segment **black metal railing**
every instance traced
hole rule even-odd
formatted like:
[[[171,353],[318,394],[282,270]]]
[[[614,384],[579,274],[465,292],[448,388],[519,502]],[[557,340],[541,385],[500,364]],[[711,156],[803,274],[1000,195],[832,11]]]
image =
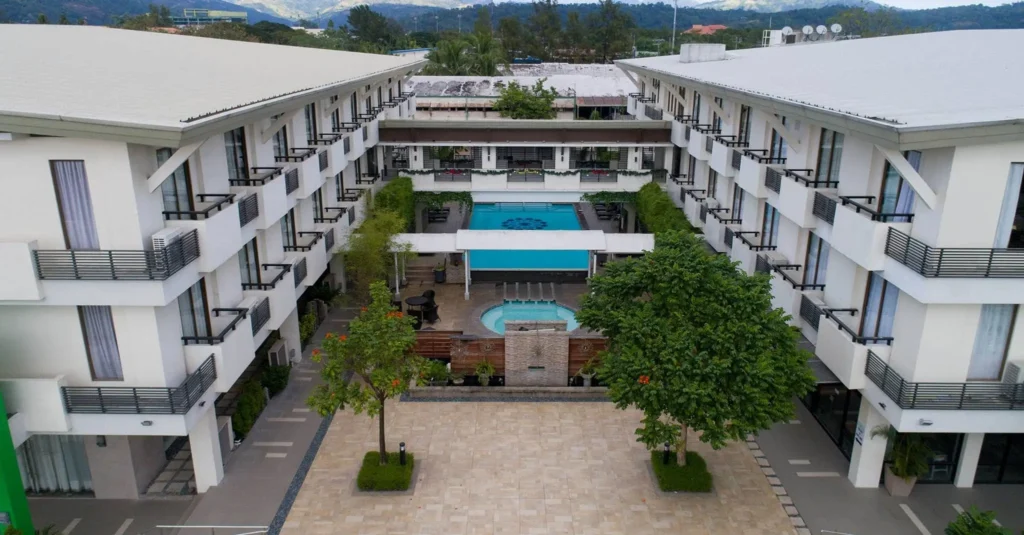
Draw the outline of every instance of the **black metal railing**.
[[[270,280],[266,282],[246,283],[242,283],[243,290],[253,290],[266,291],[273,290],[276,286],[278,282],[280,282],[291,269],[291,264],[283,264],[269,263],[267,264],[262,264],[262,268],[265,272],[272,268],[279,269],[278,273]]]
[[[315,138],[309,139],[307,140],[309,144],[319,146],[326,146],[331,145],[335,143],[341,138],[342,134],[338,133],[321,133]]]
[[[822,312],[821,308],[816,304],[806,295],[802,295],[799,313],[801,318],[808,322],[809,325],[816,331],[818,331],[820,319]]]
[[[655,120],[662,120],[663,116],[663,111],[659,108],[649,105],[645,105],[645,116],[650,119]]]
[[[721,224],[741,224],[743,219],[737,218],[731,218],[721,215],[731,212],[731,208],[718,207],[720,208],[709,208],[708,213]]]
[[[772,157],[767,149],[746,149],[743,151],[743,155],[761,164],[777,164],[781,165],[786,163],[786,157]]]
[[[830,224],[834,224],[835,213],[837,204],[836,199],[820,192],[815,192],[812,209],[813,215],[825,222]]]
[[[885,254],[924,277],[942,278],[1024,278],[1024,249],[950,248],[938,248],[932,247],[894,228],[889,228],[886,241]]]
[[[742,153],[738,150],[733,150],[731,158],[731,167],[735,170],[740,170],[742,163]]]
[[[765,184],[766,188],[779,194],[781,187],[781,174],[776,168],[768,167],[765,174]]]
[[[343,140],[343,150],[345,154],[349,154],[351,151],[351,144],[350,137],[345,137]]]
[[[726,247],[731,248],[733,243],[734,233],[733,229],[727,227],[725,230],[724,239],[724,243]]]
[[[329,251],[334,248],[335,242],[335,232],[334,228],[330,228],[324,233],[325,249],[328,253]]]
[[[698,121],[694,116],[686,114],[678,114],[674,116],[674,120],[684,124],[694,124]]]
[[[823,290],[826,284],[807,283],[796,280],[789,272],[795,271],[803,274],[803,266],[799,264],[787,264],[779,263],[772,266],[773,270],[777,273],[796,290]]]
[[[795,181],[802,184],[807,187],[814,188],[834,188],[838,187],[838,181],[833,181],[826,179],[823,180],[814,178],[814,169],[785,169],[784,174]]]
[[[879,345],[891,345],[894,337],[863,336],[839,318],[835,313],[849,313],[851,317],[855,317],[859,312],[857,309],[849,308],[822,308],[822,313],[834,322],[840,330],[845,332],[851,337],[853,342],[862,345],[872,344]]]
[[[338,133],[348,133],[353,132],[359,128],[360,124],[356,122],[339,122],[337,127],[332,128],[333,132]]]
[[[885,222],[912,222],[914,213],[892,213],[880,212],[869,206],[857,201],[865,201],[872,204],[875,200],[875,196],[839,196],[842,206],[851,205],[857,213],[865,212],[872,221]]]
[[[330,224],[337,223],[343,216],[348,209],[344,207],[323,207],[324,214],[320,216],[314,217],[314,223],[325,223]],[[332,211],[335,215],[331,216],[325,214]]]
[[[733,148],[737,147],[746,148],[749,146],[749,142],[745,140],[739,138],[735,135],[719,135],[714,137],[717,141],[723,145],[723,146]]]
[[[216,318],[224,314],[234,315],[235,316],[217,335],[208,335],[184,336],[181,338],[184,345],[214,345],[223,343],[228,335],[236,329],[238,324],[247,317],[248,310],[243,308],[215,308],[210,311]]]
[[[653,169],[651,172],[651,178],[653,182],[658,183],[664,184],[667,180],[668,172],[666,169]]]
[[[198,194],[196,196],[201,203],[211,203],[211,205],[200,210],[180,211],[163,211],[164,220],[201,220],[206,219],[219,212],[234,202],[235,194]]]
[[[706,198],[700,194],[706,194],[706,189],[690,188],[685,188],[681,190],[680,200],[685,201],[684,196],[688,196],[696,202],[702,202]]]
[[[472,179],[470,170],[456,169],[443,169],[434,171],[434,182],[471,182]]]
[[[283,173],[283,168],[279,167],[251,167],[252,173],[248,178],[232,179],[229,180],[229,186],[261,186],[272,180]]]
[[[252,333],[253,335],[257,334],[262,327],[265,326],[270,319],[271,313],[269,297],[264,297],[257,305],[251,309],[252,327]]]
[[[580,181],[590,183],[616,183],[618,174],[617,170],[601,169],[587,169],[580,171]]]
[[[371,185],[376,183],[379,179],[379,173],[366,173],[359,176],[357,176],[355,183],[357,185]]]
[[[298,169],[290,169],[285,175],[285,184],[286,194],[290,194],[298,189],[299,183]]]
[[[514,170],[508,172],[506,178],[507,182],[516,183],[523,183],[527,182],[538,183],[543,183],[545,179],[543,172],[536,170]]]
[[[313,248],[323,236],[323,232],[319,231],[301,231],[296,234],[300,237],[312,237],[312,240],[305,244],[301,244],[297,243],[293,245],[285,245],[283,248],[284,251],[293,252],[307,252],[312,250]]]
[[[755,260],[755,272],[760,273],[764,273],[766,274],[772,272],[772,265],[770,261],[763,255],[756,255]]]
[[[692,128],[702,133],[714,135],[721,134],[721,128],[715,128],[713,124],[695,124]]]
[[[197,230],[191,230],[162,247],[151,251],[141,250],[33,250],[37,278],[41,280],[166,280],[198,258],[200,254],[200,250]]]
[[[865,371],[866,376],[902,409],[937,410],[1024,410],[1024,384],[1007,382],[920,383],[908,382],[872,351],[868,350]]]
[[[148,387],[65,387],[61,389],[65,411],[69,414],[186,414],[201,398],[217,379],[217,373],[214,356],[210,355],[195,372],[189,374],[179,386],[170,388]]]
[[[322,171],[326,170],[329,166],[329,160],[328,153],[326,150],[318,155],[319,161],[319,170]]]
[[[275,162],[300,162],[305,160],[314,154],[315,154],[317,149],[314,147],[301,147],[299,148],[292,148],[289,150],[289,154],[279,156],[275,156]]]
[[[766,245],[752,242],[747,236],[759,237],[762,234],[758,231],[738,231],[734,233],[740,240],[743,243],[752,251],[758,252],[763,251],[772,251],[777,249],[777,245]]]
[[[300,286],[303,280],[306,278],[308,271],[306,258],[301,258],[295,265],[295,269],[293,270],[294,284],[296,288]]]

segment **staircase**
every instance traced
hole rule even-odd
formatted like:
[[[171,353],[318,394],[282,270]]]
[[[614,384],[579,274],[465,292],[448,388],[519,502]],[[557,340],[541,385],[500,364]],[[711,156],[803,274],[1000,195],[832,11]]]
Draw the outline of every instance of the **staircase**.
[[[428,282],[434,282],[433,266],[407,266],[405,273],[406,280],[410,283],[419,282],[419,283]]]

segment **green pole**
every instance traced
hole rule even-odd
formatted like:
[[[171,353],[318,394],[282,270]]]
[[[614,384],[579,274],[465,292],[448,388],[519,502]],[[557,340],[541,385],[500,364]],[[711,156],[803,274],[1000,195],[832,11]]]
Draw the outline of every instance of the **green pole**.
[[[0,395],[0,413],[5,419],[4,423],[0,427],[0,522],[6,521],[23,534],[30,535],[35,533],[30,514],[10,429],[6,420],[6,408]],[[5,530],[7,525],[0,523],[0,530]]]

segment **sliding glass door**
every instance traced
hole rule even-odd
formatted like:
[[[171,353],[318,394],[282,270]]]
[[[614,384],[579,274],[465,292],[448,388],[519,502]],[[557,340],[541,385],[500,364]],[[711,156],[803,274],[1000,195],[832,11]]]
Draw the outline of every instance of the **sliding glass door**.
[[[870,272],[863,311],[860,336],[867,338],[891,338],[899,294],[899,289],[876,272]]]
[[[183,337],[211,337],[210,321],[207,303],[204,281],[200,280],[188,290],[179,296],[177,300],[181,322]]]

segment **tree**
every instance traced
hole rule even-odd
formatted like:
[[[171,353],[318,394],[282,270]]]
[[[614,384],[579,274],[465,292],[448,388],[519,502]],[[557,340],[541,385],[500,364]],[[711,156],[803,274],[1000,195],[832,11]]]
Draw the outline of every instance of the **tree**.
[[[474,23],[474,33],[479,34],[485,34],[489,35],[492,34],[492,25],[490,11],[489,7],[481,6],[477,10],[476,19]]]
[[[62,11],[61,12],[59,16],[58,24],[63,25],[70,25],[70,20],[68,17],[66,12]]]
[[[394,264],[394,253],[398,248],[394,237],[407,229],[408,223],[398,214],[385,210],[375,210],[351,236],[349,247],[345,257],[346,272],[353,280],[353,290],[355,299],[361,302],[367,302],[371,285],[374,281],[387,280]]]
[[[168,27],[173,26],[173,23],[168,6],[149,4],[148,12],[140,15],[132,16],[118,17],[115,21],[115,26],[127,29],[138,30],[146,30],[156,27]]]
[[[542,78],[531,87],[521,85],[513,81],[500,90],[499,98],[495,101],[493,108],[499,112],[500,116],[515,119],[554,119],[557,113],[553,106],[554,101],[558,94],[554,88],[543,88],[547,78]]]
[[[490,32],[470,35],[467,39],[469,50],[468,57],[471,75],[482,76],[499,76],[499,65],[505,64],[504,55],[497,40],[493,38]]]
[[[628,30],[634,26],[632,18],[622,12],[619,5],[612,0],[600,0],[598,10],[587,17],[587,23],[595,48],[596,55],[600,63],[607,63],[611,60],[621,55],[630,48]]]
[[[319,24],[316,22],[308,20],[304,18],[300,18],[296,23],[296,26],[303,28],[319,28]]]
[[[399,25],[395,22],[378,13],[372,11],[368,5],[360,5],[355,7],[349,12],[348,24],[351,33],[357,40],[369,45],[385,46],[393,42],[394,37],[405,34]]]
[[[500,20],[498,26],[498,36],[506,55],[506,59],[510,61],[521,54],[525,50],[526,46],[522,24],[518,19],[510,17],[505,17]]]
[[[327,29],[332,30],[335,28],[335,24],[333,19],[329,19],[327,25]]]
[[[701,433],[699,439],[715,448],[793,417],[792,399],[811,390],[815,382],[806,362],[808,355],[797,347],[798,336],[781,310],[772,308],[769,280],[764,275],[746,276],[727,257],[707,254],[701,241],[685,231],[659,233],[655,249],[641,258],[609,263],[604,273],[590,279],[590,295],[584,296],[577,318],[585,327],[602,332],[609,340],[609,350],[603,353],[598,374],[609,387],[609,396],[621,410],[634,405],[644,413],[642,426],[636,430],[638,441],[653,449],[667,442],[675,444],[679,463],[685,464],[687,428]]]
[[[422,366],[421,359],[412,352],[416,339],[414,319],[391,307],[391,295],[385,283],[378,281],[371,286],[372,300],[349,325],[349,335],[328,334],[322,343],[322,350],[314,350],[312,357],[314,361],[323,364],[320,374],[325,383],[317,387],[306,403],[324,418],[350,406],[357,415],[365,412],[368,416],[378,418],[380,463],[387,464],[385,429],[385,404],[388,399],[399,396],[406,391]],[[348,380],[353,374],[357,381]]]
[[[48,24],[48,19],[46,15],[41,13],[37,16],[36,23],[39,24]]]
[[[532,2],[533,12],[529,20],[529,24],[533,39],[533,52],[544,61],[549,60],[555,52],[561,32],[561,20],[559,16],[557,0],[540,0]]]
[[[567,55],[574,63],[580,62],[583,56],[590,56],[590,46],[586,28],[581,20],[579,12],[574,10],[568,13],[565,30],[562,36],[562,42],[561,47],[563,51],[563,55]]]
[[[468,75],[470,66],[467,43],[462,40],[457,39],[453,40],[445,40],[438,42],[436,47],[427,54],[428,63],[423,69],[424,74],[431,75],[463,76]]]
[[[995,520],[996,514],[992,511],[981,511],[972,505],[970,509],[959,514],[957,518],[944,529],[944,535],[1012,535],[1010,531],[999,526]]]
[[[589,120],[601,120],[603,119],[600,112],[596,107],[595,109],[593,109],[589,117]]]
[[[194,36],[230,40],[252,42],[260,42],[257,37],[249,33],[247,26],[242,24],[222,22],[198,27],[191,27],[183,29],[181,33]]]

